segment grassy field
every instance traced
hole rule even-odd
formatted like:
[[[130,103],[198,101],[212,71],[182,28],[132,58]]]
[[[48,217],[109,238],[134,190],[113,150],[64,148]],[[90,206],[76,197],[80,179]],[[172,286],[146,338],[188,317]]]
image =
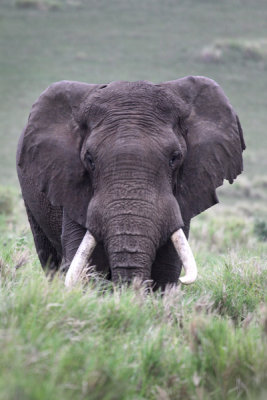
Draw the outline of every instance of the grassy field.
[[[71,291],[66,291],[62,277],[56,278],[51,284],[43,274],[33,250],[31,236],[17,222],[21,211],[15,209],[0,222],[0,232],[4,234],[0,246],[1,255],[0,308],[0,400],[92,399],[102,400],[129,399],[141,400],[210,399],[218,400],[231,399],[265,399],[267,394],[267,274],[266,261],[267,245],[247,221],[236,213],[231,215],[222,208],[198,219],[192,230],[191,241],[199,268],[199,279],[195,285],[168,290],[163,298],[159,293],[147,294],[139,283],[135,282],[131,288],[113,288],[98,281]]]
[[[267,160],[266,154],[267,142],[267,6],[265,0],[178,0],[97,0],[0,0],[0,311],[0,400],[83,399],[167,400],[186,399],[241,399],[264,400],[267,395]],[[171,290],[162,298],[159,294],[147,295],[137,281],[131,289],[104,287],[100,281],[70,292],[65,290],[60,276],[51,284],[43,275],[35,253],[17,184],[15,169],[15,150],[19,134],[26,122],[32,103],[51,82],[64,79],[101,83],[117,80],[146,80],[157,82],[173,79],[192,74],[209,76],[221,84],[240,117],[247,145],[244,174],[232,185],[226,185],[218,191],[222,203],[193,220],[190,240],[201,274],[195,285]]]

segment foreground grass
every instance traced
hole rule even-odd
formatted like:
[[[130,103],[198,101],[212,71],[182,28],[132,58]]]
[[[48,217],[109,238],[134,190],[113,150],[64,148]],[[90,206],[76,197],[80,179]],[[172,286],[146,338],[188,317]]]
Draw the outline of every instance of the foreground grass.
[[[199,266],[199,278],[193,286],[172,288],[163,296],[146,292],[136,281],[131,288],[104,287],[100,282],[91,283],[85,288],[81,286],[71,291],[66,291],[61,276],[51,282],[43,275],[34,251],[31,236],[21,212],[21,200],[12,191],[8,192],[3,189],[0,223],[0,400],[59,399],[155,399],[159,400],[178,399],[265,399],[267,391],[266,381],[267,375],[267,285],[266,244],[254,229],[254,220],[243,210],[219,206],[193,220],[191,230],[190,242]],[[16,205],[15,209],[8,207],[11,203]]]
[[[244,260],[237,252],[234,257],[217,257],[216,268],[212,262],[205,266],[199,257],[200,277],[197,283],[189,287],[170,289],[163,298],[160,294],[147,294],[137,281],[131,288],[104,288],[97,283],[67,291],[60,276],[50,283],[40,269],[36,257],[24,255],[28,247],[25,239],[9,240],[2,248],[0,296],[0,399],[149,399],[233,399],[240,398],[257,399],[265,394],[267,373],[267,297],[266,293],[267,271],[263,256],[256,256],[257,250]],[[23,267],[15,269],[14,265],[21,266],[26,258],[28,262]]]

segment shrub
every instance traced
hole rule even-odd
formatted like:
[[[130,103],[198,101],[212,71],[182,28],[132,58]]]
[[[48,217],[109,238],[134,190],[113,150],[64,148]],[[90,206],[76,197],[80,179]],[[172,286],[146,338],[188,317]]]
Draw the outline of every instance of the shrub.
[[[6,187],[0,187],[0,214],[9,215],[12,213],[14,202],[13,200],[14,196],[11,189],[10,189]]]
[[[257,62],[262,61],[267,59],[267,39],[249,40],[237,40],[229,39],[227,40],[218,40],[208,46],[205,46],[200,53],[199,57],[201,61],[208,63],[216,63],[225,61],[230,60],[249,60]]]
[[[20,8],[34,9],[43,10],[56,10],[60,9],[61,5],[62,4],[55,0],[16,0],[16,6]]]
[[[256,236],[257,236],[260,241],[267,241],[267,223],[265,221],[261,220],[256,220],[254,224],[254,232]]]

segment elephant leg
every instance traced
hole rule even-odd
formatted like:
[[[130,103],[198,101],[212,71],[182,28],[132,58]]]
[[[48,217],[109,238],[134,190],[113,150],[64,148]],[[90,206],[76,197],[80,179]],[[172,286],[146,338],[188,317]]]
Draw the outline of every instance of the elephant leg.
[[[160,289],[164,291],[167,284],[174,285],[178,283],[178,280],[181,273],[182,265],[181,261],[170,239],[169,239],[167,243],[158,250],[157,253],[156,258],[152,266],[152,274],[151,272],[153,283],[154,281],[153,288],[155,290]],[[186,236],[188,239],[190,227],[190,221],[187,221],[183,229]]]
[[[63,252],[63,258],[60,270],[64,272],[67,271],[74,256],[87,230],[82,226],[68,217],[67,213],[63,210],[63,219],[61,240]],[[107,277],[109,277],[109,265],[107,257],[102,243],[98,243],[92,255],[91,260],[88,260],[88,266],[90,265],[95,266],[95,270],[103,274]]]
[[[37,222],[27,204],[25,203],[26,210],[33,235],[35,245],[38,256],[43,269],[47,272],[57,271],[61,262],[61,256],[53,246]]]

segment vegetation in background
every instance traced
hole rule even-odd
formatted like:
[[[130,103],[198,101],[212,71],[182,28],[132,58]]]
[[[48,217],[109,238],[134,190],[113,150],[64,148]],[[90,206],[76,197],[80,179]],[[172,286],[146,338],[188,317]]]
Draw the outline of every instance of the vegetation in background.
[[[82,1],[78,0],[15,0],[15,6],[22,9],[31,9],[41,11],[58,11],[60,10],[64,7],[81,7],[82,3]]]
[[[265,221],[261,220],[256,220],[254,226],[254,231],[255,233],[261,241],[267,241],[267,225]]]
[[[163,2],[159,0],[130,1],[118,0],[114,1],[102,0],[27,0],[36,3],[48,4],[55,2],[61,6],[57,12],[50,12],[29,8],[20,8],[16,5],[19,0],[2,0],[0,8],[0,82],[1,92],[5,94],[0,98],[0,168],[4,170],[0,177],[0,184],[16,183],[14,166],[15,152],[18,137],[27,120],[31,106],[43,90],[52,82],[64,79],[77,80],[93,83],[104,83],[115,80],[137,80],[144,79],[155,82],[174,79],[192,74],[209,76],[220,83],[239,115],[243,126],[247,147],[245,154],[245,174],[249,180],[256,175],[265,175],[266,165],[265,149],[267,145],[265,130],[267,123],[266,104],[267,80],[265,56],[266,50],[266,28],[267,12],[266,1],[225,0],[220,2],[189,0]],[[220,63],[202,63],[197,56],[203,48],[215,45],[223,54]],[[244,59],[244,53],[251,53],[251,49],[260,52],[262,60]]]
[[[16,6],[20,8],[29,8],[41,10],[58,10],[60,7],[60,2],[55,0],[16,0]]]
[[[14,190],[13,190],[10,188],[4,186],[0,186],[0,214],[8,215],[12,214],[14,206],[13,201],[13,196]]]
[[[254,40],[239,39],[241,40],[234,39],[230,39],[218,40],[211,44],[210,46],[204,47],[200,54],[200,59],[204,62],[226,62],[226,63],[230,61],[239,63],[246,61],[253,61],[258,62],[263,61],[267,64],[267,38],[262,39]]]

